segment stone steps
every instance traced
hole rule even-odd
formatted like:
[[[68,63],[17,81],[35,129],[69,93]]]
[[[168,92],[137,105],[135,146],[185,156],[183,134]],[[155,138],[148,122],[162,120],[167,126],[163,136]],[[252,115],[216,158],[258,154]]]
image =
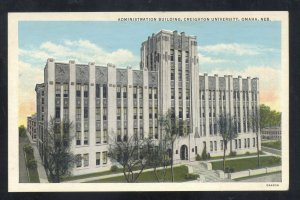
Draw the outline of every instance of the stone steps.
[[[219,177],[216,171],[214,170],[207,170],[201,166],[199,165],[192,165],[193,171],[193,173],[198,174],[203,178],[200,179],[204,182],[232,182],[232,180],[225,178],[226,179],[219,178]]]

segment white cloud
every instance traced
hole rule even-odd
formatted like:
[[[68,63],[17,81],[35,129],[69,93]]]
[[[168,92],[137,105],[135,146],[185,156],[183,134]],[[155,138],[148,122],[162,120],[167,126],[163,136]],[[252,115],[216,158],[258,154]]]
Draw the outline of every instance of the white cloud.
[[[206,56],[200,53],[198,53],[199,61],[200,64],[213,64],[220,63],[231,62],[231,61],[223,59],[214,58]]]
[[[125,67],[129,66],[138,67],[139,63],[139,58],[130,51],[126,49],[118,49],[114,51],[110,52],[106,51],[99,46],[93,43],[88,40],[77,40],[73,41],[69,40],[64,40],[63,44],[59,44],[48,41],[41,44],[39,49],[32,50],[28,50],[20,49],[20,55],[28,58],[40,60],[38,61],[45,63],[48,58],[53,58],[57,61],[67,62],[70,60],[74,60],[78,63],[85,63],[94,62],[98,65],[105,65],[108,63],[112,63],[119,67]]]
[[[218,53],[233,54],[241,56],[246,55],[257,55],[261,54],[265,52],[272,52],[276,51],[276,49],[268,48],[258,45],[241,44],[235,43],[221,43],[219,44],[210,45],[202,46],[198,46],[198,50],[201,52],[214,53]]]
[[[224,69],[216,69],[211,71],[212,74],[218,74],[219,76],[228,75],[232,75],[236,78],[239,74],[240,75],[244,78],[248,77],[249,76],[253,78],[258,76],[259,80],[260,98],[261,102],[270,106],[274,109],[280,110],[280,105],[281,83],[281,71],[279,67],[273,66],[250,66],[250,67],[240,70],[226,68]]]

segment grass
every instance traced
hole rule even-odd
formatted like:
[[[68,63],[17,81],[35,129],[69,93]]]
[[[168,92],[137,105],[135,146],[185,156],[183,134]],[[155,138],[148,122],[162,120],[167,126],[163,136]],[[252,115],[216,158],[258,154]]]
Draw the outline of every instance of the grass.
[[[276,149],[281,150],[281,141],[270,141],[266,142],[262,142],[261,146],[262,144],[262,146]]]
[[[174,182],[183,182],[188,181],[185,177],[188,172],[188,168],[185,166],[177,166],[179,167],[174,167]],[[148,172],[143,172],[138,179],[137,182],[138,183],[157,182],[153,171],[146,171]],[[126,183],[125,177],[123,176],[117,176],[119,177],[114,177],[92,181],[88,182],[89,183]],[[167,177],[167,182],[171,182],[171,173],[170,169],[168,169],[166,177]],[[157,170],[160,172],[162,172],[162,170]]]
[[[268,175],[277,174],[281,173],[281,171],[277,171],[279,172],[274,172],[262,174],[250,176],[239,178],[234,179],[235,181],[239,181],[246,180],[252,178],[260,177]]]
[[[229,160],[225,161],[225,163],[226,167],[233,168],[235,172],[241,171],[249,169],[257,169],[257,158],[255,157],[253,158],[248,158],[233,160]],[[281,158],[280,158],[273,156],[267,156],[265,157],[260,157],[260,168],[267,167],[277,166],[281,164]],[[215,170],[223,170],[223,161],[218,161],[216,162],[211,162],[212,164],[212,169]]]
[[[33,183],[37,183],[41,182],[39,180],[39,176],[37,170],[37,168],[32,169],[27,167],[29,175],[30,182]],[[26,165],[30,160],[35,159],[33,153],[34,152],[28,152],[28,153],[24,151],[24,152],[26,155]]]
[[[117,171],[113,172],[109,170],[110,171],[105,171],[93,173],[87,174],[82,175],[74,176],[63,177],[62,180],[63,181],[68,181],[80,179],[89,178],[99,176],[109,175],[118,173],[122,173],[122,169],[117,169]]]
[[[224,157],[229,158],[241,157],[250,156],[257,155],[257,152],[253,152],[255,153],[243,154],[239,154],[234,156],[230,155],[232,156],[228,155],[227,155]],[[205,160],[208,161],[219,159],[223,159],[223,156],[216,156],[214,157],[210,157],[212,158]],[[264,155],[264,153],[262,152],[258,153],[261,155]]]

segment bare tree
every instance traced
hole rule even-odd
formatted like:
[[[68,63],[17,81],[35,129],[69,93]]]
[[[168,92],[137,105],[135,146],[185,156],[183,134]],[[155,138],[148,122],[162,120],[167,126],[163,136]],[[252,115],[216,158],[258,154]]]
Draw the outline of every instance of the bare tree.
[[[171,156],[170,145],[171,147],[170,141],[166,138],[164,137],[157,142],[149,140],[148,146],[149,152],[148,166],[153,168],[154,173],[155,177],[158,182],[163,182],[167,181],[167,172],[169,168],[171,161]],[[161,167],[161,168],[158,172],[157,168],[158,168]]]
[[[171,147],[171,159],[170,163],[171,167],[171,174],[172,182],[174,182],[174,172],[173,168],[174,160],[174,143],[178,136],[183,135],[187,132],[187,128],[186,123],[184,120],[181,120],[178,118],[173,110],[169,109],[165,115],[161,116],[159,120],[160,124],[160,125],[164,131],[164,138],[169,141],[170,141]]]
[[[234,117],[232,117],[228,114],[225,114],[221,113],[217,119],[216,121],[218,128],[219,131],[223,141],[223,171],[225,171],[225,162],[227,146],[227,143],[237,137],[237,123]]]
[[[70,150],[70,146],[72,139],[71,133],[73,129],[72,123],[66,120],[58,121],[54,118],[51,118],[48,124],[47,137],[46,145],[45,150],[45,165],[51,182],[59,183],[62,176],[70,175],[70,171],[74,166],[75,158],[73,154]]]
[[[256,140],[257,156],[257,166],[259,169],[260,165],[260,156],[259,145],[260,129],[265,127],[265,124],[263,122],[267,119],[262,118],[261,120],[260,115],[260,111],[259,113],[257,108],[252,114],[250,117],[250,121],[252,122],[252,129],[254,133],[255,131],[256,136]]]
[[[124,177],[128,183],[136,182],[140,175],[141,175],[147,164],[147,159],[149,154],[148,147],[147,143],[148,144],[147,140],[141,140],[134,136],[130,137],[125,140],[119,140],[115,139],[115,140],[110,146],[109,155],[111,159],[112,160],[116,161],[122,165]]]

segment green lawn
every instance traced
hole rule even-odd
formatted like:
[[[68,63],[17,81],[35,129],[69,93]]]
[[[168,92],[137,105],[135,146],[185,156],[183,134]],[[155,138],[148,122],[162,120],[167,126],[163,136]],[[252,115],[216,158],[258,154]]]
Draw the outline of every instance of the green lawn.
[[[188,168],[185,166],[177,166],[179,167],[174,167],[174,181],[177,182],[183,182],[188,180],[184,178],[186,177],[185,176],[188,172]],[[157,182],[153,171],[149,171],[147,172],[143,172],[140,176],[137,181],[137,183],[156,182]],[[110,178],[102,179],[97,180],[88,182],[89,183],[122,183],[126,182],[124,176],[117,176],[119,177],[114,177]],[[171,173],[170,169],[168,169],[166,177],[168,182],[171,182]],[[161,170],[158,171],[161,172]]]
[[[100,176],[109,175],[111,174],[122,173],[122,169],[119,169],[115,172],[109,171],[105,171],[93,173],[81,175],[75,176],[64,177],[63,176],[62,181],[68,181],[80,179],[93,177]]]
[[[257,158],[255,157],[253,158],[248,158],[233,160],[229,160],[225,161],[226,167],[234,168],[235,173],[236,172],[245,170],[250,169],[256,169],[257,167]],[[260,167],[266,167],[277,166],[281,164],[281,158],[280,158],[273,156],[267,156],[265,157],[260,157]],[[212,164],[212,169],[215,170],[223,170],[223,161],[219,161],[217,162],[211,162]]]
[[[255,153],[241,154],[239,154],[234,156],[230,155],[227,155],[224,157],[228,158],[243,157],[248,156],[252,156],[257,155],[257,152],[253,152]],[[215,157],[210,157],[212,158],[205,160],[208,161],[212,161],[218,159],[223,159],[223,156],[213,156]],[[264,155],[266,153],[260,152],[260,155]]]
[[[271,141],[267,142],[262,142],[262,144],[260,145],[267,147],[276,149],[281,150],[281,141]]]
[[[39,177],[36,167],[35,169],[27,168],[29,173],[30,182],[33,183],[37,183],[41,182],[39,181]],[[29,153],[26,153],[24,150],[24,152],[26,155],[26,163],[30,162],[28,161],[34,159],[34,157],[33,152]]]

